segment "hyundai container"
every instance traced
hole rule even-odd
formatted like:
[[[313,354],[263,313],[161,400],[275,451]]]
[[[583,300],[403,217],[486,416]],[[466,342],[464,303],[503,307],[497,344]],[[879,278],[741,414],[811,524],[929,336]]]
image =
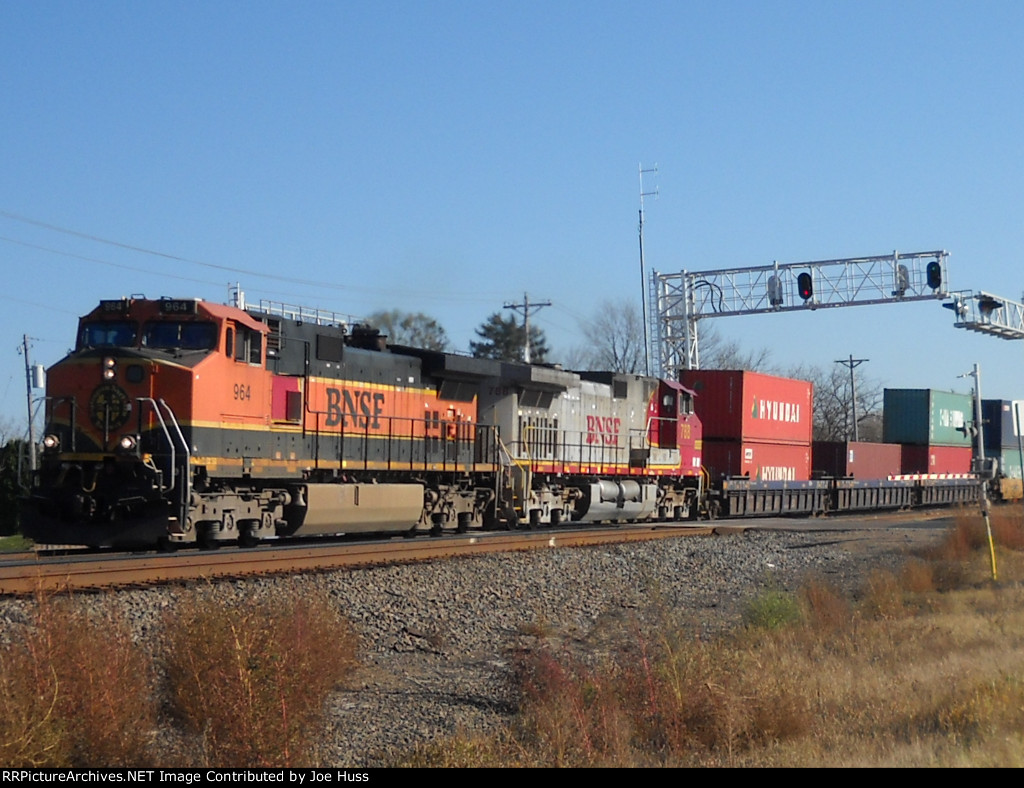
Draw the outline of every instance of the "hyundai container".
[[[770,443],[751,441],[731,441],[705,440],[703,444],[703,464],[713,481],[724,477],[745,476],[754,481],[806,481],[810,479],[810,445]]]
[[[813,421],[812,404],[813,386],[810,382],[745,371],[713,370],[683,370],[680,374],[681,383],[695,392],[695,410],[702,423],[704,438],[740,442],[756,441],[777,444],[800,444],[808,448],[811,441]]]

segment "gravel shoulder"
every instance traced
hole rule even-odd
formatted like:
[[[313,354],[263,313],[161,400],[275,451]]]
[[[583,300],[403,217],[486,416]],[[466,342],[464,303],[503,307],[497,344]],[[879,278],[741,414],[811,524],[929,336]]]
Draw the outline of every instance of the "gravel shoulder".
[[[765,521],[756,528],[723,526],[719,535],[586,548],[567,548],[475,556],[455,560],[200,585],[130,590],[82,597],[89,606],[112,606],[124,613],[141,643],[153,643],[162,612],[191,595],[214,595],[245,605],[292,596],[325,595],[356,627],[362,640],[362,667],[332,696],[319,759],[326,767],[367,768],[382,765],[389,754],[460,732],[485,732],[504,722],[511,711],[505,684],[513,650],[536,642],[538,636],[583,654],[600,655],[637,622],[672,611],[698,636],[707,637],[739,623],[743,601],[762,588],[794,590],[812,573],[841,589],[855,592],[874,568],[897,568],[912,552],[940,541],[948,520],[898,518],[816,521]],[[27,620],[27,600],[0,599],[0,630],[10,633]]]

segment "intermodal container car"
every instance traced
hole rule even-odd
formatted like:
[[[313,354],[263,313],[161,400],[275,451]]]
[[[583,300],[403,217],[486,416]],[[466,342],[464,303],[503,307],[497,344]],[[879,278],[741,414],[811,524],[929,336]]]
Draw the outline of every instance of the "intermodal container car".
[[[883,397],[883,442],[924,446],[971,447],[971,439],[969,427],[974,420],[971,395],[927,389],[890,389],[886,388]]]
[[[881,479],[901,473],[901,448],[900,444],[863,442],[813,441],[812,446],[812,471],[814,475],[840,478]]]
[[[695,410],[702,423],[704,438],[738,442],[765,442],[775,444],[799,444],[808,449],[811,441],[813,422],[812,404],[813,386],[810,382],[745,371],[713,370],[685,370],[680,373],[681,383],[696,393]]]

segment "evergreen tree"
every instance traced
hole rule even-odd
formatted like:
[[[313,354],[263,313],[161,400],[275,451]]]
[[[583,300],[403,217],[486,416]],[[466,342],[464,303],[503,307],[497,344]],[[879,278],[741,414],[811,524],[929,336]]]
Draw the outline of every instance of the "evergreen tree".
[[[517,323],[514,317],[503,317],[500,312],[495,312],[475,331],[482,341],[478,342],[470,341],[470,350],[473,357],[512,361],[522,361],[524,357],[526,334],[524,325]],[[532,363],[544,363],[549,350],[543,331],[532,325],[529,332],[530,340],[530,357]]]

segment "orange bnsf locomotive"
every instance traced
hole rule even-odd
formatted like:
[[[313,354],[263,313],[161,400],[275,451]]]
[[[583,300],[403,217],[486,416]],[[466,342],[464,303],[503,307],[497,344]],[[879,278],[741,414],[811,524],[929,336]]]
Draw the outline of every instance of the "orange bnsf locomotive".
[[[251,310],[197,300],[132,298],[105,301],[80,320],[75,350],[48,371],[45,434],[40,464],[22,511],[23,531],[39,543],[124,547],[235,542],[249,544],[277,537],[532,527],[563,522],[613,522],[694,517],[701,497],[701,425],[693,411],[692,393],[677,383],[636,375],[575,372],[388,345],[375,330],[348,326],[329,313],[266,305]]]

